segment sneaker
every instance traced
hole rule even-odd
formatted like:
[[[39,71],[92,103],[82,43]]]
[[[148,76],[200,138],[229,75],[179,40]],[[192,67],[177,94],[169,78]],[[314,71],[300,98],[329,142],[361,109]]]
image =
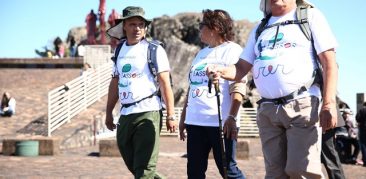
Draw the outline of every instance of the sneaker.
[[[345,163],[348,164],[355,164],[358,162],[353,158],[349,158],[345,160]]]
[[[364,165],[364,162],[362,160],[358,159],[356,161],[356,165]]]

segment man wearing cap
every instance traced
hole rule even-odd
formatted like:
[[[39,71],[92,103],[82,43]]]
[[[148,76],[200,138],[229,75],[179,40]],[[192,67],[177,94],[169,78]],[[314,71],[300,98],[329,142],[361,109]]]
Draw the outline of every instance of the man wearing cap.
[[[253,29],[237,64],[228,67],[212,66],[208,67],[207,74],[213,76],[216,81],[220,78],[239,81],[252,69],[253,78],[258,91],[262,98],[259,102],[257,113],[257,121],[264,157],[266,173],[265,179],[276,178],[309,178],[313,179],[324,178],[320,159],[321,149],[321,140],[322,132],[335,127],[337,119],[336,102],[337,70],[335,55],[336,40],[323,14],[317,8],[311,8],[307,10],[309,23],[314,42],[315,52],[312,46],[312,42],[307,38],[297,23],[281,25],[285,22],[295,22],[297,3],[307,3],[302,0],[262,0],[260,8],[268,19],[265,29],[256,37],[258,25]],[[316,55],[318,56],[323,68],[323,88],[322,95],[318,84],[310,83],[316,69]]]
[[[117,143],[124,162],[133,175],[138,179],[142,178],[146,179],[161,178],[156,172],[156,165],[158,156],[159,142],[159,138],[162,114],[161,110],[163,105],[160,98],[156,95],[157,87],[155,84],[154,78],[149,69],[147,61],[147,54],[149,43],[145,38],[148,25],[151,23],[151,20],[144,18],[145,13],[142,8],[129,6],[123,10],[123,17],[118,20],[118,24],[107,31],[110,36],[118,39],[122,39],[123,44],[120,51],[117,55],[109,88],[105,124],[109,130],[117,129]],[[167,114],[166,126],[169,131],[174,133],[176,125],[174,119],[174,100],[169,78],[169,74],[170,68],[165,50],[159,45],[156,52],[157,66],[157,76],[162,96],[166,106]],[[119,98],[121,106],[119,122],[116,124],[113,123],[112,111]]]

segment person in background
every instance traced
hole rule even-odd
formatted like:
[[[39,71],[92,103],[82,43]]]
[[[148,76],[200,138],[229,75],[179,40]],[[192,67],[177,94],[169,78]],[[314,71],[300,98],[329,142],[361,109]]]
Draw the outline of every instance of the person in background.
[[[96,40],[97,25],[96,24],[97,19],[97,15],[94,13],[93,8],[87,16],[85,22],[86,22],[87,38],[88,45],[95,45],[97,43]]]
[[[362,156],[362,158],[363,166],[366,167],[366,101],[365,103],[364,101],[363,106],[357,113],[356,116],[356,120],[358,124],[359,132],[359,139]]]
[[[211,87],[209,82],[209,78],[205,75],[208,64],[217,64],[225,66],[234,64],[238,61],[242,48],[237,44],[232,41],[234,37],[233,28],[233,21],[228,13],[223,10],[203,10],[203,21],[199,24],[201,41],[208,46],[199,51],[192,63],[189,75],[189,87],[186,101],[183,110],[179,126],[180,135],[180,139],[183,140],[187,137],[187,171],[188,179],[203,179],[208,165],[208,155],[212,148],[215,161],[221,175],[224,177],[223,162],[223,150],[220,145],[220,137],[221,133],[219,128],[218,105],[221,105],[221,112],[223,119],[222,123],[224,127],[224,143],[226,155],[227,173],[227,177],[231,179],[245,179],[244,175],[237,166],[236,159],[236,150],[237,138],[240,122],[238,115],[238,111],[245,93],[246,85],[242,82],[235,83],[224,80],[220,81],[219,86],[221,91],[220,98],[220,104],[217,104],[214,88],[210,94],[209,92]],[[187,132],[187,136],[184,133],[185,128]]]
[[[55,56],[53,57],[59,58],[63,58],[65,54],[65,48],[63,42],[60,37],[58,37],[54,40],[53,45],[54,43],[55,52]]]
[[[166,53],[162,46],[157,46],[156,53],[158,87],[155,83],[154,76],[149,70],[147,58],[148,47],[150,42],[146,38],[148,26],[152,21],[144,17],[146,12],[141,7],[129,6],[123,10],[123,16],[117,24],[106,32],[110,35],[118,39],[124,39],[118,55],[114,57],[116,61],[114,65],[111,82],[110,81],[107,104],[105,124],[109,130],[117,129],[116,137],[119,150],[127,167],[136,179],[153,179],[163,178],[156,171],[156,167],[159,150],[159,140],[162,118],[163,102],[157,94],[158,88],[160,88],[162,98],[166,106],[167,118],[166,122],[167,130],[171,132],[175,132],[176,124],[174,116],[174,98],[169,76],[170,68],[168,58]],[[114,125],[112,112],[119,98],[121,106],[119,122]]]
[[[77,55],[77,46],[74,36],[70,36],[72,37],[69,39],[69,41],[68,56],[71,57],[76,57]]]
[[[16,102],[16,100],[12,97],[11,96],[9,92],[4,92],[2,96],[2,98],[0,102],[0,116],[9,117],[10,117],[15,114]]]
[[[99,0],[100,3],[99,4],[98,12],[99,18],[99,33],[101,34],[100,36],[100,40],[99,44],[106,44],[106,36],[105,32],[107,31],[105,31],[106,25],[105,20],[106,4],[106,0]]]
[[[114,10],[116,9],[112,9],[112,11],[108,18],[108,22],[110,26],[111,27],[115,26],[116,22],[116,19],[119,19],[120,15],[117,11]],[[117,39],[113,38],[111,38],[110,41],[111,48],[114,49],[116,48],[118,41]]]
[[[358,139],[358,128],[356,124],[356,122],[352,117],[352,112],[350,109],[347,109],[343,110],[342,116],[346,124],[345,127],[347,130],[348,135],[345,141],[345,163],[352,164],[356,164],[358,163],[357,159],[360,149],[360,147]]]
[[[336,131],[345,126],[345,122],[344,121],[341,113],[340,108],[337,108],[337,123],[336,127],[328,130],[322,133],[322,144],[321,157],[321,161],[326,169],[327,173],[329,179],[345,179],[345,177],[342,165],[339,154],[336,147],[336,139],[335,141],[336,135]],[[340,100],[337,96],[336,99],[338,106],[343,106],[344,102],[340,104]]]

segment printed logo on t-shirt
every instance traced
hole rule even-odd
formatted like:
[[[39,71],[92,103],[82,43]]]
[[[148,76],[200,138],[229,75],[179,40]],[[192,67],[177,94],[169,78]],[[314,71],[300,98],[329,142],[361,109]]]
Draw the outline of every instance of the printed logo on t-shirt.
[[[141,72],[131,72],[132,68],[132,65],[130,64],[125,64],[122,68],[121,80],[119,80],[119,87],[122,87],[123,88],[128,86],[129,84],[130,86],[131,80],[125,80],[123,79],[137,78],[141,78],[142,74]]]
[[[191,92],[191,97],[194,98],[201,97],[203,94],[206,98],[210,98],[214,97],[214,93],[210,94],[208,91],[208,87],[207,86],[208,82],[208,78],[206,75],[206,71],[207,63],[197,63],[197,64],[191,67],[190,75],[189,77],[191,88],[190,86]]]
[[[205,81],[207,84],[206,69],[207,63],[202,63],[204,64],[200,64],[194,69],[193,70],[194,66],[193,66],[191,71],[190,74],[190,84],[193,85],[200,85],[204,83]]]
[[[256,67],[258,69],[253,71],[255,72],[253,76],[256,79],[260,77],[260,76],[265,77],[272,75],[278,72],[279,73],[286,74],[284,75],[291,73],[292,70],[286,70],[285,67],[284,63],[280,61],[272,62],[263,62],[266,61],[272,61],[283,55],[283,53],[280,49],[287,48],[296,47],[296,43],[286,42],[284,39],[285,34],[281,32],[276,35],[272,36],[269,40],[265,40],[261,39],[258,44],[258,47],[259,55],[256,59],[255,63],[259,63],[261,65]]]
[[[119,95],[121,100],[130,99],[128,98],[133,99],[133,93],[131,92],[121,92]]]

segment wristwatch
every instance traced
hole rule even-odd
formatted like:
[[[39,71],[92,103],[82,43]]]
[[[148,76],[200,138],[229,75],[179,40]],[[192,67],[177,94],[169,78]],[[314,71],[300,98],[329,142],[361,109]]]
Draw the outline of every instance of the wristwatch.
[[[166,120],[169,120],[174,121],[175,120],[175,116],[168,116],[167,115]]]
[[[237,118],[233,115],[229,115],[227,118],[229,119],[230,118],[234,120],[235,121],[237,121]]]

